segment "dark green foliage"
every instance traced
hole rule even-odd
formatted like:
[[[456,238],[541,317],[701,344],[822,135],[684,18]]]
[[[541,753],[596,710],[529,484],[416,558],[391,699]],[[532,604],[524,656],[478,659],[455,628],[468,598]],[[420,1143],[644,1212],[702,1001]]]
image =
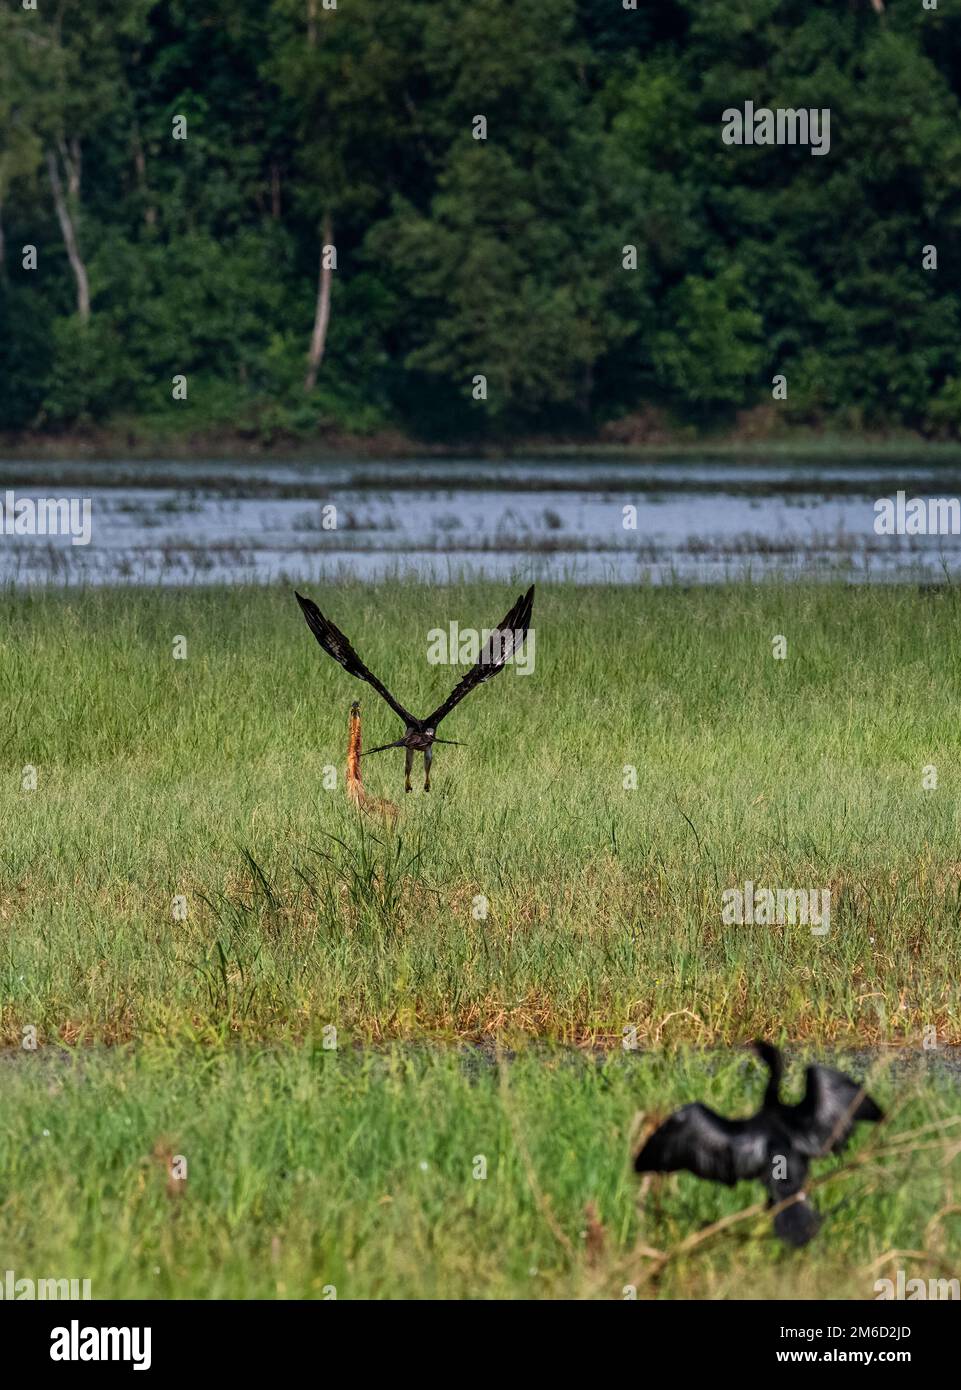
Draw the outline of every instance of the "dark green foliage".
[[[961,0],[889,5],[880,17],[867,0],[638,0],[634,11],[615,0],[344,0],[215,1],[198,9],[182,0],[69,0],[33,11],[0,2],[0,210],[7,254],[0,280],[0,430],[142,420],[169,430],[228,425],[262,437],[387,427],[453,440],[534,431],[591,433],[607,420],[661,406],[679,423],[718,424],[770,400],[774,374],[787,376],[784,422],[961,433]],[[831,152],[814,158],[806,147],[724,145],[720,113],[749,101],[765,106],[831,108]],[[329,221],[337,251],[326,352],[313,392],[303,391],[323,228]],[[76,287],[52,197],[51,152],[64,178],[79,153],[79,183],[66,195],[90,283],[91,319],[80,322]],[[188,377],[188,401],[172,400],[172,376]],[[38,247],[38,269],[22,269],[22,246]],[[938,269],[922,268],[924,247],[937,247]],[[172,139],[174,117],[186,117],[188,139]],[[487,400],[473,399],[475,377],[486,378]],[[487,118],[487,139],[472,135],[477,115]],[[636,268],[624,268],[625,247],[636,247]]]

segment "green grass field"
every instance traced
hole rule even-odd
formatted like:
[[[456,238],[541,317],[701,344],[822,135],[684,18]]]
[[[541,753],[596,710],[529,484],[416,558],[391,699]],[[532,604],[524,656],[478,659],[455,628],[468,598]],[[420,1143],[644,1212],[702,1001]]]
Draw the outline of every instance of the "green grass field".
[[[938,1048],[942,1057],[961,1042],[961,856],[957,591],[774,584],[699,590],[543,587],[535,601],[536,669],[526,678],[509,671],[465,700],[440,731],[466,746],[437,749],[431,794],[403,794],[403,753],[384,753],[365,764],[368,789],[402,804],[395,829],[362,819],[343,795],[347,707],[361,697],[367,747],[402,732],[391,711],[320,652],[287,589],[7,592],[0,613],[0,707],[5,711],[0,813],[0,1054],[0,1245],[11,1268],[93,1277],[95,1295],[319,1296],[332,1284],[342,1296],[615,1296],[634,1281],[641,1295],[871,1297],[876,1262],[903,1250],[929,1275],[957,1275],[960,1223],[956,1212],[958,1087],[943,1069],[880,1074],[877,1093],[895,1116],[857,1149],[875,1156],[824,1185],[831,1235],[789,1257],[751,1217],[684,1252],[685,1237],[758,1199],[681,1176],[639,1201],[628,1159],[634,1121],[693,1097],[744,1114],[760,1097],[759,1070],[740,1053],[690,1053],[760,1035],[813,1047]],[[518,585],[309,589],[403,702],[426,713],[462,673],[426,662],[429,629],[489,625],[507,609]],[[749,880],[761,887],[831,890],[831,928],[724,924],[721,892]],[[520,1048],[508,1067],[464,1063],[458,1044]],[[596,1068],[558,1045],[605,1044],[612,1058]],[[168,1190],[167,1155],[188,1157],[187,1189]],[[471,1177],[476,1154],[488,1157],[488,1179]],[[786,660],[771,655],[776,635],[787,637]],[[624,1034],[650,1053],[622,1054]]]
[[[0,1206],[0,1244],[6,1267],[30,1276],[89,1277],[93,1297],[243,1297],[338,1298],[626,1297],[632,1285],[639,1297],[874,1297],[874,1281],[900,1267],[911,1277],[956,1277],[961,1224],[944,1158],[960,1143],[955,1089],[934,1079],[890,1078],[878,1067],[871,1087],[886,1104],[901,1090],[909,1094],[888,1124],[861,1135],[849,1155],[820,1164],[812,1198],[827,1218],[819,1237],[801,1253],[783,1249],[758,1211],[705,1236],[704,1226],[752,1207],[763,1194],[755,1183],[727,1189],[680,1174],[640,1197],[629,1156],[641,1117],[700,1094],[733,1113],[759,1101],[762,1069],[746,1057],[612,1055],[602,1066],[579,1056],[524,1055],[509,1064],[395,1045],[382,1055],[316,1048],[183,1052],[157,1048],[76,1055],[67,1061],[36,1055],[1,1064],[0,1166],[6,1186]],[[177,1158],[186,1161],[186,1180],[170,1181]]]
[[[920,1044],[926,1027],[944,1044],[961,1042],[961,833],[958,705],[960,604],[955,592],[762,586],[698,591],[547,588],[536,598],[536,670],[525,678],[508,671],[464,701],[442,728],[467,746],[437,750],[432,794],[403,795],[403,753],[382,753],[366,763],[369,788],[403,803],[395,832],[361,820],[345,798],[342,780],[349,700],[362,695],[367,747],[398,735],[400,724],[379,698],[321,653],[284,589],[8,595],[0,613],[0,705],[4,710],[0,911],[2,1039],[14,1045],[31,1025],[45,1041],[307,1037],[332,1022],[356,1039],[522,1037],[619,1041],[626,1026],[645,1044],[734,1042],[758,1033],[819,1041]],[[513,589],[334,589],[324,600],[373,668],[415,709],[432,707],[461,672],[426,663],[427,631],[451,618],[480,627],[499,618]],[[831,889],[831,933],[818,939],[807,926],[724,925],[721,892],[749,880],[760,886]],[[773,636],[787,637],[787,659],[772,657]],[[172,659],[176,635],[187,638],[187,660]],[[324,766],[337,767],[338,786],[324,790]],[[624,767],[636,767],[637,790],[624,790]],[[36,768],[36,790],[22,790],[25,767]],[[937,789],[922,788],[927,766],[937,767]],[[186,897],[186,920],[173,916],[176,896]]]

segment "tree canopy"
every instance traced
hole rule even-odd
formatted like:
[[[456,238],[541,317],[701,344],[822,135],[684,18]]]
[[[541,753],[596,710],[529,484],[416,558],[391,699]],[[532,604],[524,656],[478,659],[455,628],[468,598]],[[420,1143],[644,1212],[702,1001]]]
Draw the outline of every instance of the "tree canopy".
[[[436,0],[97,0],[2,1],[0,7],[0,429],[47,431],[163,417],[182,407],[197,426],[231,425],[266,436],[394,427],[426,437],[464,441],[527,432],[585,432],[657,406],[678,423],[712,423],[772,402],[772,379],[786,378],[785,420],[961,434],[961,0],[875,6],[868,0],[636,0]],[[724,144],[722,112],[754,107],[830,110],[830,149],[816,157],[806,145]],[[187,400],[171,402],[171,379],[188,380]],[[305,390],[308,345],[318,368]]]

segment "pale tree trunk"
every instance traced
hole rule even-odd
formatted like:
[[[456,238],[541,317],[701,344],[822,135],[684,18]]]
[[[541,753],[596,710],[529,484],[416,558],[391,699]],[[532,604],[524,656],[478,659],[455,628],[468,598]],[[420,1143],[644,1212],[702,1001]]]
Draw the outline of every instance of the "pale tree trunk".
[[[331,269],[325,262],[325,246],[333,243],[332,217],[328,212],[324,216],[321,231],[321,248],[314,322],[308,357],[308,370],[304,385],[305,392],[310,392],[315,386],[319,369],[324,355],[330,313]],[[307,43],[312,48],[316,47],[317,35],[317,0],[307,0]]]
[[[318,371],[324,355],[330,312],[332,270],[324,250],[333,244],[333,231],[331,214],[324,215],[321,233],[321,248],[315,316],[308,358],[309,365],[304,387],[305,391],[310,392],[316,384]]]
[[[133,145],[134,163],[138,186],[140,192],[144,200],[144,221],[147,226],[152,226],[156,224],[157,211],[152,202],[146,174],[146,158],[138,126],[134,126]]]
[[[58,165],[57,155],[50,149],[46,156],[55,207],[69,261],[76,282],[77,310],[82,323],[88,322],[90,315],[90,299],[87,272],[77,242],[75,219],[71,214],[70,202],[77,206],[80,189],[80,151],[78,142],[73,141],[69,153],[65,144],[60,141],[60,153],[67,174],[67,193],[65,193]]]

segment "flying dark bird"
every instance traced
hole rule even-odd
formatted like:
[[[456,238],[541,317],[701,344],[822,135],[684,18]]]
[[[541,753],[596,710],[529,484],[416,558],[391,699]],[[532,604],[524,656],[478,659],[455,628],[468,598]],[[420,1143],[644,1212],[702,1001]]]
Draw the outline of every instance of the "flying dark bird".
[[[810,1160],[842,1150],[858,1121],[881,1121],[884,1113],[854,1080],[836,1070],[816,1064],[806,1068],[806,1091],[798,1105],[785,1105],[778,1096],[783,1068],[779,1049],[759,1040],[752,1045],[771,1072],[760,1111],[748,1119],[734,1120],[722,1117],[701,1103],[688,1104],[670,1116],[647,1140],[634,1161],[635,1172],[687,1170],[699,1177],[732,1186],[742,1179],[759,1179],[769,1194],[769,1208],[797,1198],[774,1213],[774,1230],[782,1240],[797,1247],[805,1244],[815,1235],[821,1220],[803,1194]]]
[[[308,626],[324,650],[350,674],[367,682],[386,702],[405,724],[405,735],[398,740],[369,750],[367,755],[401,747],[406,749],[405,774],[405,791],[411,791],[411,773],[415,752],[424,754],[425,778],[424,791],[430,791],[430,773],[434,743],[455,744],[459,741],[438,738],[435,731],[442,719],[476,687],[497,674],[524,642],[530,625],[534,592],[533,584],[515,603],[485,642],[476,664],[467,672],[444,702],[425,718],[417,718],[402,706],[361,660],[344,634],[322,614],[315,603],[294,591]]]

